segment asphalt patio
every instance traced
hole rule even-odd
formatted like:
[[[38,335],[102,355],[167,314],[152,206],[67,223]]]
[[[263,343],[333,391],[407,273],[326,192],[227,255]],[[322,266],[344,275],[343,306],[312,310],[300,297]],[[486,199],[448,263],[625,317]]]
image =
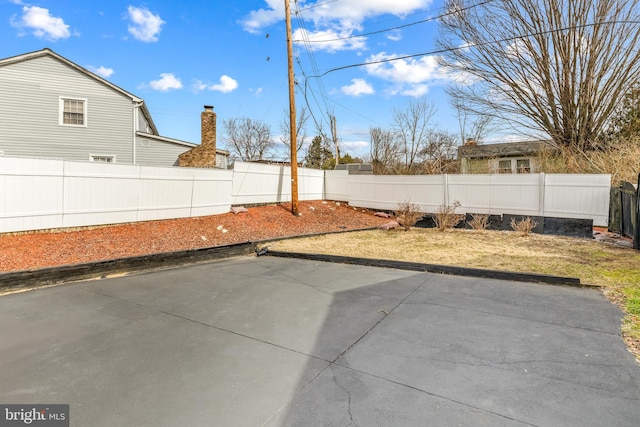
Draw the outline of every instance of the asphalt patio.
[[[640,367],[619,336],[623,313],[593,289],[454,276],[273,257],[241,257],[108,279],[81,282],[0,296],[0,404],[69,403],[71,426],[348,426],[483,425],[590,426],[636,426],[640,417]]]

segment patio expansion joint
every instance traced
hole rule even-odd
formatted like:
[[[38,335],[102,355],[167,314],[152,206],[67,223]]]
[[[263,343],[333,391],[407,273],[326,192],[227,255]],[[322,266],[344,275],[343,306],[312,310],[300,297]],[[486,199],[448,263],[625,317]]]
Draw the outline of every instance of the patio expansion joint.
[[[224,328],[193,319],[174,313],[173,313],[123,298],[103,293],[93,290],[87,289],[86,291],[94,293],[105,297],[110,298],[148,309],[156,312],[198,325],[235,335],[247,339],[281,349],[313,359],[328,363],[331,363],[331,361],[309,354],[261,339]]]
[[[466,307],[454,306],[456,305],[443,304],[421,301],[410,301],[405,303],[408,305],[429,305],[438,307],[449,308],[464,311],[474,312],[493,316],[509,318],[523,320],[538,323],[586,331],[600,333],[610,335],[619,336],[619,333],[615,332],[592,328],[578,326],[574,326],[537,319],[533,319],[521,316],[510,315],[506,314],[474,309]]]
[[[458,400],[433,392],[398,381],[379,375],[364,371],[348,366],[342,365],[338,363],[332,363],[331,366],[335,365],[345,369],[348,369],[354,372],[380,380],[424,394],[428,396],[437,398],[469,408],[478,411],[494,415],[495,416],[525,425],[535,427],[537,427],[537,425],[496,412]]]

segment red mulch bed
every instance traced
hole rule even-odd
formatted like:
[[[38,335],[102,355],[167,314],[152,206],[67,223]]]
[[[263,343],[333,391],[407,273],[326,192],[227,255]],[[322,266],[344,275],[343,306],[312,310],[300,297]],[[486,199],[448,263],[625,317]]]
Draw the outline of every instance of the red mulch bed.
[[[70,230],[61,230],[0,235],[0,272],[7,272],[81,263],[158,253],[217,246],[229,244],[300,235],[351,230],[376,227],[390,220],[374,216],[372,211],[349,207],[345,203],[326,201],[299,202],[300,217],[292,216],[290,204],[249,207],[247,213],[236,214],[231,213],[203,217],[153,221]]]

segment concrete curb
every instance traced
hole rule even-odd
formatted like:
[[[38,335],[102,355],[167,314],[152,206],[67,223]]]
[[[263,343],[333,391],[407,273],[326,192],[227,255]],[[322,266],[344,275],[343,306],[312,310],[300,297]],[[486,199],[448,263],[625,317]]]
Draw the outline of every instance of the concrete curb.
[[[483,278],[538,283],[584,287],[591,287],[591,285],[581,284],[580,279],[576,278],[538,274],[502,271],[439,265],[397,261],[338,256],[329,255],[273,251],[267,250],[260,253],[267,256],[271,256],[347,264],[366,266],[390,268],[414,271]]]
[[[75,281],[101,278],[111,275],[134,273],[161,268],[167,268],[200,262],[238,256],[245,256],[254,254],[256,250],[256,244],[251,242],[190,250],[162,253],[94,262],[4,273],[0,273],[0,291],[16,290],[55,285]]]

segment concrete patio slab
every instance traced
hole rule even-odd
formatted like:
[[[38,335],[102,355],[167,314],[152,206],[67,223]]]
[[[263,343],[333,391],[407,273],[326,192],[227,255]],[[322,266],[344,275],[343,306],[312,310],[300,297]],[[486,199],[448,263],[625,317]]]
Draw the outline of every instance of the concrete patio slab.
[[[246,257],[109,279],[72,284],[0,296],[0,404],[69,403],[71,425],[203,426],[448,425],[636,425],[640,415],[640,367],[619,338],[622,313],[596,290],[439,275],[398,270],[269,257]]]

